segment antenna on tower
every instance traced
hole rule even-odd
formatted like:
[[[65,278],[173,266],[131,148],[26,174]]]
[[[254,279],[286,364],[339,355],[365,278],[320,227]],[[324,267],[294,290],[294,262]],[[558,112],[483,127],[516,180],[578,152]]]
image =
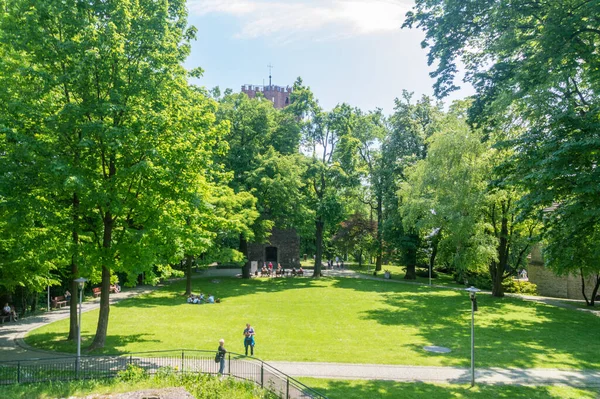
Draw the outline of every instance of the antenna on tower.
[[[266,66],[269,68],[269,87],[270,87],[272,82],[271,81],[271,71],[273,67],[270,63]]]

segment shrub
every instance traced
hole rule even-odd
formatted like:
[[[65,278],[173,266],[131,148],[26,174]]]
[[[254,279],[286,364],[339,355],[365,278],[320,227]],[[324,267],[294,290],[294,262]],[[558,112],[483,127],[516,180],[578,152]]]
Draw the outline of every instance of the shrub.
[[[129,364],[125,370],[118,372],[117,377],[118,380],[124,382],[138,382],[144,380],[148,378],[148,374],[146,370],[138,366],[133,364]]]
[[[469,286],[473,286],[482,289],[488,290],[492,288],[492,283],[491,278],[488,272],[484,271],[456,271],[452,274],[455,281],[461,284],[465,284]]]
[[[417,269],[416,274],[417,276],[427,278],[429,277],[429,269],[427,268],[425,269]],[[434,270],[432,270],[431,278],[437,278],[438,276],[437,272]]]
[[[537,285],[533,283],[526,281],[522,281],[516,280],[511,278],[504,281],[502,284],[505,292],[510,293],[515,293],[529,295],[538,295],[537,289]]]

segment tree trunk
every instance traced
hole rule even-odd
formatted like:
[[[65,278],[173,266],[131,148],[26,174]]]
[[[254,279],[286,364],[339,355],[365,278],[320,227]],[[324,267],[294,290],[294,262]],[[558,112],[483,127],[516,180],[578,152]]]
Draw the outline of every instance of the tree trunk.
[[[362,266],[362,260],[363,256],[362,255],[363,252],[362,248],[359,252],[358,260],[358,264],[359,270]]]
[[[439,240],[438,239],[434,237],[432,241],[432,250],[429,261],[429,274],[433,276],[433,271],[435,263],[435,259],[437,254]]]
[[[376,237],[377,243],[376,262],[375,271],[382,271],[382,254],[383,250],[382,231],[382,220],[383,216],[382,207],[382,197],[378,195],[377,202],[377,228]]]
[[[596,274],[596,283],[592,293],[592,297],[590,302],[590,306],[595,306],[595,300],[597,296],[599,288],[600,288],[600,274]]]
[[[323,242],[324,222],[320,217],[316,222],[316,253],[314,269],[313,278],[319,278],[321,274],[322,264],[322,250]]]
[[[105,264],[102,267],[102,273],[101,294],[100,309],[96,333],[94,340],[88,349],[90,351],[104,347],[106,338],[109,318],[110,306],[109,298],[110,292],[110,283],[111,271]],[[107,252],[111,245],[114,220],[110,211],[106,211],[104,218],[104,224],[103,247]],[[104,256],[108,256],[106,252]]]
[[[251,278],[251,265],[250,260],[248,257],[248,244],[246,238],[242,235],[240,233],[240,237],[239,250],[245,257],[246,261],[242,268],[242,278],[247,279]]]
[[[416,280],[416,270],[417,256],[418,240],[419,240],[418,235],[412,234],[408,236],[413,241],[414,245],[408,245],[406,249],[406,273],[403,279],[412,280]]]
[[[492,288],[492,296],[497,297],[504,297],[504,290],[502,284],[504,278],[504,274],[508,264],[508,220],[503,204],[503,213],[501,223],[501,228],[498,247],[497,248],[498,262],[491,262],[490,271],[493,285]]]
[[[186,258],[186,290],[185,295],[189,296],[190,294],[191,296],[192,286],[192,270],[193,256],[188,254],[185,258]]]
[[[38,300],[39,294],[38,292],[34,292],[30,308],[32,314],[33,313],[36,311],[37,307]]]
[[[596,281],[594,285],[594,287],[592,291],[592,295],[590,299],[589,300],[586,293],[585,284],[585,276],[583,270],[584,269],[580,269],[581,284],[582,290],[582,294],[586,302],[587,307],[588,306],[595,306],[595,300],[598,293],[598,291],[600,287],[600,274],[596,274]]]
[[[70,313],[69,334],[67,340],[75,340],[77,337],[77,309],[79,294],[79,290],[78,283],[74,281],[75,277],[78,276],[78,268],[76,263],[72,260],[71,269],[71,279],[70,286],[71,298],[69,306]]]

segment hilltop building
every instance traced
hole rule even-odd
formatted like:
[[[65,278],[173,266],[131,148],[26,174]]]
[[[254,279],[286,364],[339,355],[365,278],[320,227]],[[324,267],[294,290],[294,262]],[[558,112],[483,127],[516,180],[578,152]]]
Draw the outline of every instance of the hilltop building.
[[[290,104],[290,95],[292,91],[292,88],[288,86],[284,87],[272,85],[271,69],[274,67],[270,64],[268,65],[269,71],[269,86],[261,86],[246,84],[241,87],[241,92],[247,94],[249,98],[256,98],[257,93],[261,93],[267,99],[273,102],[274,108],[281,109]]]

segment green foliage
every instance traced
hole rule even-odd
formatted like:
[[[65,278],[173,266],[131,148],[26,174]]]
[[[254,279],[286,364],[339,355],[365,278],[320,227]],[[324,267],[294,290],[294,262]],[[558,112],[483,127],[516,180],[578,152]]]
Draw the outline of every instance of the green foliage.
[[[514,293],[528,295],[537,295],[538,293],[537,289],[537,285],[528,281],[521,281],[513,279],[508,279],[503,282],[504,291],[510,293]]]
[[[21,0],[4,3],[0,17],[0,52],[3,56],[0,69],[3,90],[0,96],[0,127],[3,133],[0,144],[2,153],[0,187],[3,240],[0,272],[26,262],[32,262],[20,275],[7,274],[8,284],[26,284],[36,287],[49,280],[49,270],[73,264],[77,273],[108,286],[111,274],[117,272],[127,275],[131,283],[143,272],[148,282],[157,282],[159,273],[169,276],[171,264],[179,261],[183,254],[204,252],[213,246],[219,232],[231,225],[245,231],[244,222],[252,223],[252,204],[250,198],[233,196],[222,187],[229,177],[213,159],[228,149],[222,140],[229,126],[216,120],[217,103],[205,95],[204,90],[188,85],[188,74],[183,66],[196,30],[188,26],[185,1],[87,2],[83,3]],[[108,291],[103,289],[103,304],[95,346],[101,346],[108,327]],[[33,273],[39,274],[38,281],[29,281]]]
[[[453,279],[458,283],[463,284],[466,286],[473,286],[480,289],[486,290],[490,290],[492,287],[492,282],[490,274],[484,270],[455,270],[453,273]]]
[[[133,364],[128,364],[126,370],[117,372],[117,380],[123,382],[128,382],[133,383],[138,382],[144,380],[148,378],[148,372],[143,368]]]
[[[87,380],[66,382],[60,381],[54,381],[42,384],[19,384],[7,386],[0,386],[0,397],[7,399],[30,399],[83,396],[102,396],[141,390],[177,387],[183,387],[196,398],[201,399],[226,398],[237,399],[276,399],[276,395],[248,381],[238,381],[234,379],[228,379],[221,381],[218,377],[202,374],[177,374],[167,368],[160,368],[155,375],[150,376],[135,372],[134,378],[128,378],[123,379],[119,377],[111,380]]]
[[[439,130],[429,138],[429,148],[427,157],[406,170],[407,181],[402,184],[399,195],[402,199],[402,213],[406,225],[413,226],[420,230],[429,231],[436,228],[441,229],[439,245],[439,255],[442,261],[449,263],[459,270],[475,270],[486,267],[494,256],[495,249],[494,243],[485,232],[485,225],[482,216],[485,198],[486,178],[489,168],[487,160],[487,146],[481,142],[479,134],[468,127],[464,120],[450,113],[440,124]]]
[[[508,181],[525,193],[518,204],[524,213],[532,215],[543,221],[548,265],[560,274],[575,272],[582,266],[585,275],[598,275],[600,262],[599,252],[588,244],[597,240],[600,223],[600,187],[597,183],[600,140],[600,121],[598,114],[600,103],[600,69],[597,49],[600,45],[600,33],[596,17],[600,12],[600,3],[596,1],[552,0],[541,3],[488,0],[466,2],[459,0],[417,0],[414,12],[408,13],[405,26],[418,26],[426,31],[424,46],[429,47],[429,64],[437,62],[437,70],[431,75],[436,78],[436,94],[443,97],[456,87],[453,83],[457,61],[461,60],[467,69],[466,78],[475,86],[477,93],[474,105],[470,111],[472,122],[485,129],[502,131],[503,146],[509,149],[510,155],[503,164],[501,171]]]

